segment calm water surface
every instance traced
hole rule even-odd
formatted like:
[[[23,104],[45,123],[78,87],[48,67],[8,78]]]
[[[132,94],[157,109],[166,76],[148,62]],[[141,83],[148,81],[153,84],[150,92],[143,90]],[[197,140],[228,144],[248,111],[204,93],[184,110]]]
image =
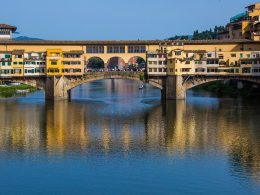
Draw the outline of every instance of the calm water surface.
[[[260,100],[245,100],[221,99],[189,93],[187,101],[169,101],[164,104],[160,103],[160,91],[147,85],[143,91],[138,91],[138,83],[132,81],[118,80],[104,80],[86,84],[74,89],[72,95],[73,101],[44,102],[44,92],[37,92],[26,97],[19,97],[0,100],[0,194],[260,194]]]

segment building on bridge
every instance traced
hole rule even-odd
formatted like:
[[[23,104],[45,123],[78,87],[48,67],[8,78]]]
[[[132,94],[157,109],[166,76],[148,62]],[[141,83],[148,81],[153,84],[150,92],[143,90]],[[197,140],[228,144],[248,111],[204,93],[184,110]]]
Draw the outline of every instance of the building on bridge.
[[[47,75],[51,75],[55,76],[60,75],[68,75],[79,76],[84,74],[84,62],[83,51],[81,50],[76,50],[64,51],[61,49],[47,49],[46,63]]]
[[[167,74],[166,60],[167,54],[163,52],[159,51],[154,51],[156,52],[148,52],[147,55],[147,71],[149,76],[166,76]]]

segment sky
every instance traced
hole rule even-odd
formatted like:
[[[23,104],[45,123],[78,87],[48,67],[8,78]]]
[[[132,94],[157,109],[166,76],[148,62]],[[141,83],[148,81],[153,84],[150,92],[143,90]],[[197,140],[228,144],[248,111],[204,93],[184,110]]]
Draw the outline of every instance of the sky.
[[[51,40],[142,40],[149,40],[164,39],[175,35],[192,34],[194,30],[204,30],[212,28],[216,25],[224,25],[228,22],[230,17],[245,11],[245,6],[257,2],[250,0],[43,0],[12,0],[8,1],[0,0],[4,2],[4,8],[1,4],[0,19],[0,23],[6,23],[18,27],[19,36],[25,36],[34,37]]]

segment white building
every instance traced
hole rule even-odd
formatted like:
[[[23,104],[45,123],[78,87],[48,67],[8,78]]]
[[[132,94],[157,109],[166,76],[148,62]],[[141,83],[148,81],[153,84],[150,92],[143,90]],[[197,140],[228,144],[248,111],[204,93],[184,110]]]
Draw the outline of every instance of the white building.
[[[46,54],[41,52],[26,52],[24,55],[24,75],[27,76],[41,76],[45,75],[46,71]]]
[[[12,35],[16,30],[17,28],[15,26],[11,26],[6,24],[0,24],[0,39],[5,39],[9,40],[12,39]]]

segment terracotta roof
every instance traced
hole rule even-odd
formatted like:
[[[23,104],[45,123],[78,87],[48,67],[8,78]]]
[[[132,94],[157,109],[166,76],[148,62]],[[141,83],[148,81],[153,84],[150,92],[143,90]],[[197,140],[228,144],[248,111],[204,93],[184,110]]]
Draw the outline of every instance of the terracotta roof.
[[[14,33],[17,29],[17,27],[5,24],[0,24],[0,29],[9,29],[13,31]]]
[[[239,39],[231,40],[233,39],[229,39],[227,40],[194,40],[178,41],[158,40],[117,40],[105,41],[107,40],[101,41],[90,41],[86,40],[78,41],[65,41],[45,40],[22,41],[14,40],[0,40],[0,44],[7,45],[57,45],[55,46],[64,45],[78,45],[82,46],[89,45],[123,45],[121,44],[130,45],[158,45],[161,43],[167,43],[167,45],[171,45],[173,43],[182,43],[185,45],[198,45],[219,44],[228,44],[249,43],[255,43],[259,45],[260,41],[254,41],[246,39]]]

